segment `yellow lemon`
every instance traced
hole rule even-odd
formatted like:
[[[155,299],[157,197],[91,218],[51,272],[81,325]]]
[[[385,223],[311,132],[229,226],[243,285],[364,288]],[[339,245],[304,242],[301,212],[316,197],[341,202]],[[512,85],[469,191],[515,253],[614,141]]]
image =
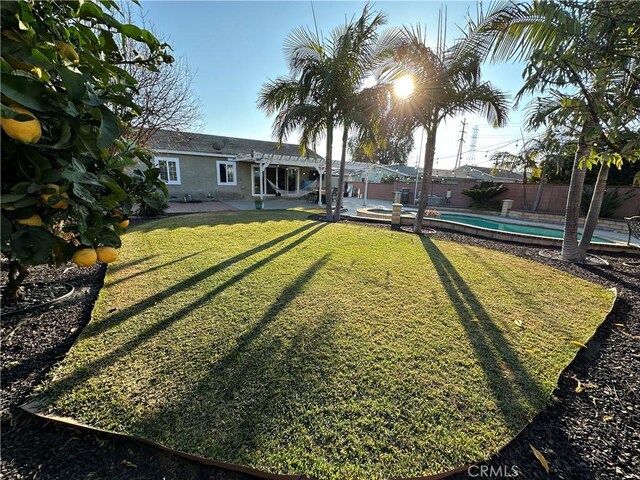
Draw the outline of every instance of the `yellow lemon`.
[[[72,261],[77,265],[83,267],[89,267],[95,264],[98,259],[96,251],[92,248],[82,248],[77,251],[73,254]]]
[[[106,263],[110,263],[115,261],[118,257],[118,252],[115,248],[107,246],[101,246],[96,249],[97,255],[97,259],[101,262]]]
[[[32,215],[32,216],[25,219],[16,219],[17,223],[24,225],[38,227],[42,225],[42,220],[40,216],[36,214]]]
[[[8,136],[23,143],[28,144],[36,143],[41,138],[42,132],[40,123],[34,115],[29,110],[17,105],[11,105],[11,107],[14,111],[31,116],[34,120],[24,121],[18,121],[14,119],[4,118],[1,119],[1,124],[2,128]]]
[[[128,221],[130,220],[124,220],[119,223],[119,227],[124,229],[128,227],[130,222]]]
[[[48,184],[44,187],[51,190],[52,188],[56,192],[52,194],[42,194],[40,198],[41,198],[44,203],[47,203],[50,197],[62,197],[55,204],[49,205],[53,208],[60,209],[68,209],[68,204],[67,200],[69,196],[66,192],[59,195],[59,187],[54,184]]]
[[[52,205],[52,208],[61,209],[66,209],[68,208],[68,204],[67,200],[70,196],[65,192],[59,196],[63,198],[62,199],[56,203]]]

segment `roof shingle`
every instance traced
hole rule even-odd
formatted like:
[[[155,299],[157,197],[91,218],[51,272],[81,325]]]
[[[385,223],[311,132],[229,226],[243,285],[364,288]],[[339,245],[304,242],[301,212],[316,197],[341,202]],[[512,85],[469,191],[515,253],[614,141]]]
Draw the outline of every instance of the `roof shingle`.
[[[195,133],[164,130],[160,130],[151,137],[147,146],[152,149],[169,150],[227,155],[249,155],[252,150],[260,153],[280,155],[300,156],[299,145],[293,144],[281,144],[279,149],[276,142]],[[313,151],[308,149],[307,158],[322,158]]]

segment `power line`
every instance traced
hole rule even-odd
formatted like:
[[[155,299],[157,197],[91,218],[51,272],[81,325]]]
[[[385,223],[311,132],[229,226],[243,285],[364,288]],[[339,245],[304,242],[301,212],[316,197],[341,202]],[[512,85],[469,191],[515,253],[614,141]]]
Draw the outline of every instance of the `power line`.
[[[494,151],[507,146],[511,144],[520,142],[522,139],[515,139],[513,140],[484,146],[483,150],[487,153],[490,151]],[[456,158],[457,154],[453,155],[450,155],[442,157],[438,157],[438,160],[443,159]],[[462,152],[462,154],[466,154],[471,152],[471,149],[466,151]],[[536,138],[535,136],[531,136],[531,137],[526,139]]]

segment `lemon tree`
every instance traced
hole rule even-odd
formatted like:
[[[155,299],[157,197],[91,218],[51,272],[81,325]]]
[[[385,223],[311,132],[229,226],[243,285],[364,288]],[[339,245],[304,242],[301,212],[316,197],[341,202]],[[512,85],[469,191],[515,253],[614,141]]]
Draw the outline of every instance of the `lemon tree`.
[[[173,62],[168,45],[160,42],[148,31],[135,25],[118,21],[118,3],[106,0],[99,2],[1,2],[2,35],[0,64],[1,72],[2,163],[1,234],[2,253],[10,260],[9,291],[5,298],[13,302],[21,296],[20,285],[27,273],[26,266],[47,263],[59,264],[73,259],[78,265],[89,266],[97,261],[110,262],[116,260],[121,234],[128,225],[128,215],[137,202],[152,204],[158,200],[158,190],[166,196],[166,189],[153,165],[150,152],[122,138],[123,128],[143,112],[133,99],[136,92],[136,81],[126,70],[127,63],[156,72],[162,64]],[[126,59],[120,50],[122,39],[139,46],[144,55]]]

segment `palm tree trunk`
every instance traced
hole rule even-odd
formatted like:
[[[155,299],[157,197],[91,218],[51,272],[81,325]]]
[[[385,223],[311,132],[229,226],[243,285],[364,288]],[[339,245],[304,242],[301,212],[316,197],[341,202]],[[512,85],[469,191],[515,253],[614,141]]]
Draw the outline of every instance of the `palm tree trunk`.
[[[423,178],[421,184],[420,198],[415,222],[413,228],[413,233],[420,233],[422,228],[422,224],[424,217],[424,213],[427,206],[428,197],[431,192],[431,179],[433,167],[433,163],[435,154],[435,144],[436,132],[435,128],[427,129],[427,139],[425,147],[425,153],[423,165]]]
[[[562,259],[575,262],[580,260],[577,237],[581,198],[586,172],[586,168],[580,168],[580,161],[589,154],[590,147],[586,144],[583,136],[581,134],[575,156],[567,200],[564,227],[564,231],[562,249]]]
[[[527,171],[525,166],[523,171],[522,188],[522,206],[524,211],[525,211],[529,210],[528,206],[528,202],[526,190],[527,180]]]
[[[609,165],[603,162],[599,171],[588,213],[586,218],[583,233],[578,248],[580,257],[580,261],[584,261],[595,229],[597,224],[606,188],[607,180],[610,168]]]
[[[541,200],[542,194],[543,191],[546,178],[546,174],[543,166],[540,179],[540,183],[538,187],[536,195],[532,209],[533,212],[537,212]]]
[[[333,124],[328,121],[327,128],[326,149],[325,164],[326,168],[325,175],[325,192],[326,206],[325,213],[327,221],[333,221],[331,193],[332,185],[332,155],[333,133]]]
[[[346,162],[346,155],[348,139],[348,126],[345,125],[342,137],[341,153],[341,157],[338,181],[338,193],[336,202],[336,206],[334,216],[334,221],[340,221],[341,211],[343,201],[344,187],[343,189],[344,182],[344,178]]]

